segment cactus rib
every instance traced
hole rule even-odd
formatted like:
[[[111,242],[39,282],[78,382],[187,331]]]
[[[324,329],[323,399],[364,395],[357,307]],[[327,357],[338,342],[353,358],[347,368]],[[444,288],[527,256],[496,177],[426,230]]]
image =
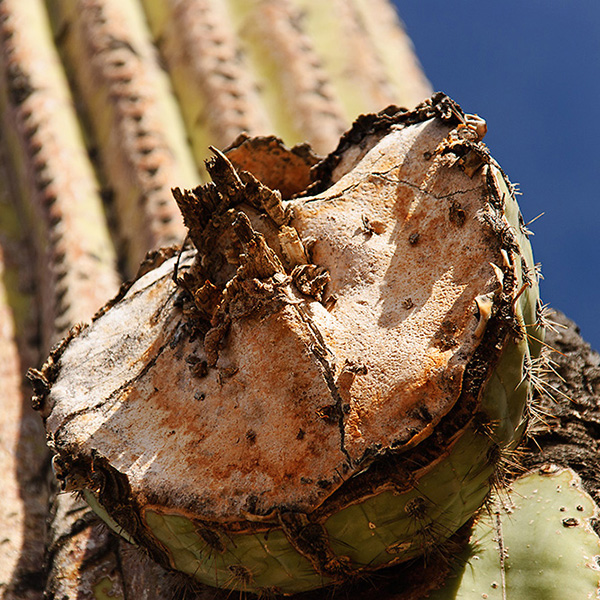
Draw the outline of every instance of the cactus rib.
[[[323,64],[315,50],[313,42],[304,29],[300,13],[289,0],[264,0],[259,2],[240,28],[239,32],[251,61],[252,67],[259,80],[269,112],[275,122],[275,133],[282,136],[288,144],[308,141],[317,153],[327,153],[333,149],[340,135],[347,127],[349,121]],[[282,128],[292,128],[289,133]]]
[[[36,264],[43,351],[47,350],[77,322],[89,319],[100,306],[117,291],[119,284],[115,255],[106,224],[97,181],[83,142],[66,79],[52,39],[45,9],[39,0],[3,0],[0,4],[2,34],[1,61],[4,92],[1,96],[3,119],[3,141],[10,160],[9,178],[21,212],[32,232],[37,258]],[[86,505],[58,495],[54,502],[54,520],[49,532],[50,590],[59,597],[74,597],[79,584],[77,574],[89,547],[106,548],[107,540],[91,527],[69,528],[79,516],[92,515]],[[87,581],[93,581],[99,572],[110,568],[106,559],[78,574]],[[44,380],[36,374],[33,387],[43,388]],[[57,529],[56,522],[65,528]]]
[[[129,273],[134,273],[147,250],[181,241],[184,235],[181,219],[171,198],[170,187],[183,180],[194,186],[199,181],[186,140],[178,109],[175,105],[167,77],[160,68],[141,7],[131,0],[73,0],[69,1],[48,1],[58,42],[77,91],[84,105],[82,111],[93,133],[104,175],[114,192],[120,240],[124,243]]]
[[[370,22],[366,22],[356,2],[340,0],[317,3],[307,0],[291,0],[300,11],[305,30],[314,44],[317,54],[329,76],[336,93],[344,107],[345,118],[350,121],[360,114],[376,112],[385,106],[400,102],[405,106],[412,108],[433,92],[417,67],[410,78],[404,74],[402,81],[405,87],[410,80],[416,89],[398,89],[397,82],[399,65],[410,64],[415,59],[397,62],[399,54],[398,46],[402,46],[402,52],[408,59],[410,55],[410,45],[402,28],[397,25],[395,14],[385,14],[395,24],[389,28],[394,31],[394,36],[385,38],[388,45],[392,38],[396,47],[392,50],[386,44],[385,53],[394,53],[396,60],[391,70],[381,54],[381,46],[376,36],[381,34]]]
[[[256,84],[250,73],[228,14],[226,4],[220,0],[147,0],[142,3],[177,93],[198,165],[202,165],[208,154],[208,146],[225,147],[233,141],[240,132],[244,131],[252,135],[271,133],[272,126],[261,102]]]
[[[4,0],[0,6],[2,21],[2,76],[5,84],[0,99],[2,106],[4,143],[12,163],[9,175],[15,191],[20,197],[20,205],[34,234],[38,265],[37,269],[44,313],[42,317],[44,345],[47,349],[68,331],[72,324],[89,318],[118,288],[119,281],[115,271],[115,257],[105,219],[96,179],[83,144],[72,101],[61,66],[50,36],[43,5],[35,0],[22,1]]]
[[[31,330],[35,328],[33,309],[33,299],[29,293],[31,273],[25,272],[29,257],[15,212],[6,187],[5,161],[3,155],[0,164],[0,379],[2,386],[0,397],[0,472],[2,476],[2,490],[0,506],[0,530],[2,534],[2,558],[0,562],[0,592],[5,600],[41,600],[41,591],[34,585],[26,585],[40,578],[40,568],[44,555],[44,544],[40,536],[45,524],[48,495],[41,477],[40,466],[48,457],[43,428],[30,405],[28,390],[23,388],[23,374],[26,365],[37,359],[37,353],[31,342]]]
[[[383,64],[386,73],[398,102],[402,105],[411,108],[415,106],[431,93],[431,86],[427,80],[416,56],[411,40],[407,35],[395,9],[388,0],[349,0],[349,4],[353,7],[357,15],[357,19],[368,35],[375,47],[380,60]]]

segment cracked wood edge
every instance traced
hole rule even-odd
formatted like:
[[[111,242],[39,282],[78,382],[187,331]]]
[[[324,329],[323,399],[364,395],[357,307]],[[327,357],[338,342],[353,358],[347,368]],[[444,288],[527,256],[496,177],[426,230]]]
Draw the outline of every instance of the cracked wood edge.
[[[147,250],[181,242],[185,235],[181,218],[169,189],[175,185],[196,186],[201,178],[195,168],[179,111],[172,93],[169,80],[162,70],[140,4],[132,0],[54,0],[49,3],[57,43],[82,105],[82,112],[97,148],[105,184],[114,192],[115,214],[118,225],[118,236],[123,246],[129,275],[134,274]]]

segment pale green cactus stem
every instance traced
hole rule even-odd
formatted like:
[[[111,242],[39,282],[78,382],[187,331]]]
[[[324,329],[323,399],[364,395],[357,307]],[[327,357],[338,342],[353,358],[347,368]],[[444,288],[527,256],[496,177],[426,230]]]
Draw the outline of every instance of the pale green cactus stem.
[[[49,0],[48,4],[58,45],[80,101],[83,121],[88,124],[106,185],[114,192],[115,216],[119,226],[119,239],[123,246],[129,275],[133,275],[148,250],[182,241],[185,235],[180,216],[171,196],[170,188],[184,180],[188,186],[197,186],[200,178],[192,160],[179,110],[173,97],[168,78],[161,68],[139,3],[128,0]]]
[[[539,471],[522,477],[501,493],[480,517],[473,530],[468,548],[455,561],[455,568],[446,585],[429,596],[430,600],[526,600],[597,599],[600,591],[600,541],[592,527],[592,522],[598,519],[599,511],[592,498],[582,488],[580,479],[573,471],[548,465]]]
[[[47,349],[64,335],[74,323],[89,318],[111,293],[117,290],[119,282],[115,269],[116,259],[107,229],[97,181],[88,158],[66,79],[57,53],[51,38],[43,3],[36,0],[19,1],[4,0],[1,5],[3,40],[0,59],[5,85],[0,86],[0,102],[5,153],[10,166],[7,171],[12,188],[20,199],[20,211],[24,214],[36,248],[39,294],[44,300],[42,322],[43,347]]]

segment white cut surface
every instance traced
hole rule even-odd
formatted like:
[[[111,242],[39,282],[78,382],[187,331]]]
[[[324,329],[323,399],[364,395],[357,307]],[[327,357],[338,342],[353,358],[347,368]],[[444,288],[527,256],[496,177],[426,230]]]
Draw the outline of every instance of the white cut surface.
[[[173,304],[178,291],[172,279],[175,258],[139,279],[120,302],[70,342],[61,360],[61,369],[48,400],[51,413],[46,424],[58,453],[105,457],[125,477],[142,505],[211,519],[242,520],[248,512],[264,515],[278,507],[307,511],[314,509],[361,466],[365,452],[392,447],[410,447],[426,437],[460,397],[464,369],[480,342],[475,297],[492,293],[499,286],[492,263],[502,265],[501,245],[483,216],[491,213],[483,166],[471,179],[460,169],[453,154],[435,153],[450,128],[434,120],[393,129],[325,193],[293,201],[293,225],[303,239],[313,238],[312,262],[329,270],[331,280],[325,294],[338,297],[328,308],[287,286],[286,301],[233,318],[215,366],[203,378],[193,375],[189,362],[206,360],[201,334],[191,339],[181,309]]]
[[[387,446],[396,439],[403,444],[420,440],[455,403],[460,393],[463,370],[480,340],[475,334],[478,322],[474,298],[491,292],[499,285],[491,263],[502,264],[498,247],[482,217],[490,211],[482,169],[471,179],[457,166],[447,167],[448,157],[433,155],[449,128],[433,120],[392,132],[366,154],[358,165],[318,197],[296,200],[293,224],[304,239],[314,238],[313,261],[327,268],[332,276],[328,290],[338,298],[330,312],[317,303],[311,303],[314,319],[341,367],[346,358],[367,367],[367,373],[356,377],[349,392],[351,409],[345,423],[345,447],[354,460],[374,444]],[[384,224],[381,234],[367,233],[363,222]],[[462,226],[450,217],[453,209],[465,212]],[[431,424],[423,426],[422,406],[431,415]],[[435,157],[425,160],[424,153]]]

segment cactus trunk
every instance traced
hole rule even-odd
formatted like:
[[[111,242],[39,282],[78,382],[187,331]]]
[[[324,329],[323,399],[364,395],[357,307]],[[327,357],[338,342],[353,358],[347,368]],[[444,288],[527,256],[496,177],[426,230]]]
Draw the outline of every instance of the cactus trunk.
[[[156,560],[212,586],[264,593],[296,593],[353,580],[374,570],[413,559],[442,544],[477,511],[491,491],[503,453],[515,447],[523,433],[530,390],[527,369],[539,352],[537,289],[531,253],[511,187],[481,142],[486,127],[440,93],[412,111],[392,110],[357,121],[333,154],[310,170],[316,180],[287,200],[242,168],[263,149],[263,168],[285,173],[298,154],[251,138],[230,149],[237,168],[220,152],[207,164],[213,183],[189,192],[174,191],[197,254],[166,254],[126,292],[105,307],[88,330],[74,331],[36,376],[38,404],[51,439],[57,476],[65,490],[80,490],[108,524],[128,540],[146,549]]]

